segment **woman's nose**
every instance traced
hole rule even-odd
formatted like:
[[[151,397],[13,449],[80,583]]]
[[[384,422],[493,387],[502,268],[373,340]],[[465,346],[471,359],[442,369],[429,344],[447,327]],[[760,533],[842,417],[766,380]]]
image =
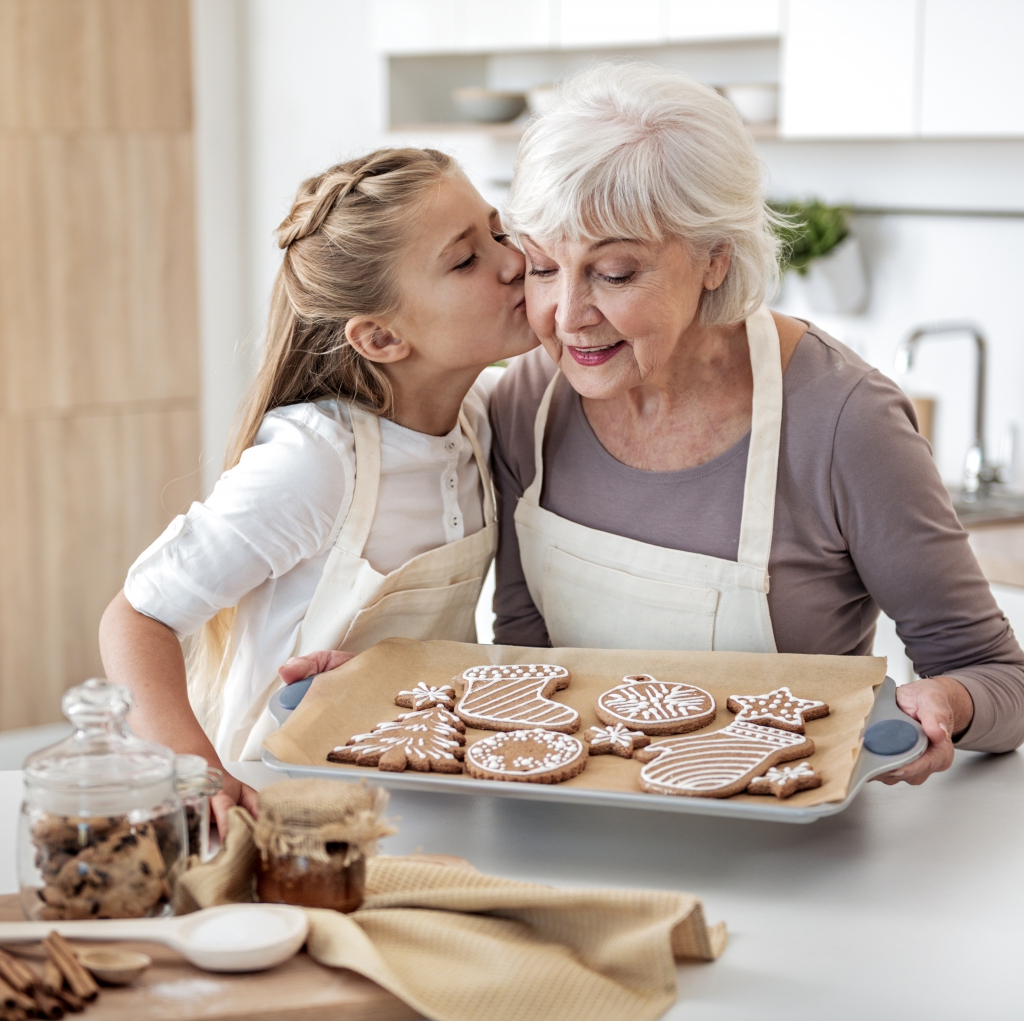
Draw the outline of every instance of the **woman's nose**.
[[[570,285],[563,288],[559,296],[555,314],[555,320],[559,331],[565,334],[576,334],[588,327],[596,326],[602,319],[601,313],[593,303],[588,288]]]

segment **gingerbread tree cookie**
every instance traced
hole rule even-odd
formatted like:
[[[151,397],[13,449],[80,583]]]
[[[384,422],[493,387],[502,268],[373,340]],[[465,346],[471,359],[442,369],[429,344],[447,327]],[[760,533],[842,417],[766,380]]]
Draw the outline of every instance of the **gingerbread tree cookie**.
[[[594,708],[599,720],[607,725],[622,724],[650,735],[679,734],[697,730],[713,722],[716,715],[715,701],[707,691],[686,684],[661,682],[646,673],[624,677],[623,683],[602,693]]]
[[[829,707],[825,702],[795,697],[788,687],[783,686],[768,693],[759,695],[731,695],[727,701],[728,709],[737,714],[736,719],[799,734],[805,733],[805,722],[829,715]]]
[[[432,686],[420,680],[411,690],[402,690],[394,700],[397,706],[419,710],[439,706],[445,709],[450,710],[454,708],[456,697],[455,689],[450,685]]]
[[[401,714],[397,720],[379,723],[372,732],[353,736],[346,745],[337,747],[327,755],[328,761],[376,767],[380,770],[399,772],[407,768],[423,772],[462,773],[461,761],[465,753],[465,727],[455,715],[441,707]]]
[[[569,671],[563,667],[549,664],[517,664],[504,666],[489,665],[472,667],[461,674],[460,680],[465,686],[465,693],[454,709],[465,724],[479,729],[503,731],[539,728],[573,734],[580,726],[580,714],[571,707],[552,701],[550,695],[569,686]]]
[[[622,724],[614,724],[607,727],[593,726],[585,732],[583,739],[589,746],[589,753],[593,755],[610,753],[624,758],[631,758],[635,750],[647,746],[651,739],[641,731],[630,730]]]
[[[735,719],[723,729],[707,734],[693,734],[667,739],[635,752],[634,758],[645,763],[640,774],[640,784],[643,790],[653,793],[716,798],[729,797],[746,789],[751,780],[778,763],[808,756],[814,753],[814,742],[805,736]]]
[[[754,779],[748,784],[747,792],[752,794],[775,795],[778,799],[786,798],[802,790],[820,787],[822,783],[821,777],[815,772],[807,761],[795,766],[773,767],[763,776]]]
[[[582,772],[588,761],[586,746],[578,739],[568,734],[539,729],[497,733],[473,743],[466,751],[465,761],[467,770],[471,776],[481,779],[551,784],[562,782]]]

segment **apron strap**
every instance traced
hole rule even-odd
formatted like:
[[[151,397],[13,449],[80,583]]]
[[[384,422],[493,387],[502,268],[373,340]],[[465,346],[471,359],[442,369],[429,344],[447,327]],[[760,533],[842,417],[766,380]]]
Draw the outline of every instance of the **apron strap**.
[[[751,430],[745,482],[738,554],[737,561],[767,572],[772,540],[781,432],[783,397],[780,346],[778,332],[773,318],[766,306],[762,305],[745,321],[753,375],[753,400]],[[766,592],[768,581],[766,572],[765,578]]]
[[[496,502],[494,496],[492,480],[488,468],[487,462],[476,435],[463,411],[459,412],[459,423],[463,433],[469,441],[472,447],[478,468],[483,495],[483,520],[485,528],[496,520]]]
[[[555,374],[546,388],[535,418],[534,432],[535,452],[535,475],[533,481],[525,491],[522,498],[528,504],[539,507],[542,492],[544,471],[543,464],[543,446],[547,420],[555,387],[561,375],[560,370],[556,370]]]
[[[380,425],[378,416],[350,403],[349,407],[354,439],[356,467],[352,500],[343,525],[334,544],[334,548],[357,558],[362,556],[374,517],[378,493],[381,466],[380,437]]]

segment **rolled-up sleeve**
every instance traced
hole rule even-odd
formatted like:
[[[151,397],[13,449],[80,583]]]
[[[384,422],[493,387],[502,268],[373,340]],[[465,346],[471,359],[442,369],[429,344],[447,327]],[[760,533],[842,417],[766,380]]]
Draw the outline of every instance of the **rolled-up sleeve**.
[[[316,412],[307,405],[272,413],[265,418],[253,446],[247,449],[236,466],[223,474],[207,501],[194,503],[186,513],[175,518],[159,538],[143,552],[129,570],[124,591],[134,609],[165,624],[181,638],[194,633],[221,609],[236,605],[241,598],[268,579],[282,576],[303,560],[316,556],[327,544],[352,489],[353,463],[344,450],[314,426]]]

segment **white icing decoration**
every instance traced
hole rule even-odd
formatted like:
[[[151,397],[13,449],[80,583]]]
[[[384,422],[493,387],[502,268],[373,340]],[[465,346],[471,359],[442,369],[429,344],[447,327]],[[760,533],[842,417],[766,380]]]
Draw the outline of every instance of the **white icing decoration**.
[[[457,759],[454,752],[461,747],[465,740],[458,726],[458,718],[444,709],[433,708],[402,714],[395,720],[380,723],[369,733],[354,735],[346,745],[336,746],[333,753],[346,755],[346,761],[356,761],[361,757],[384,753],[399,746],[409,759],[422,762]]]
[[[626,723],[637,725],[659,725],[688,720],[696,721],[699,716],[713,719],[716,711],[714,700],[706,691],[687,684],[658,682],[652,675],[642,674],[624,678],[623,683],[603,693],[598,700],[598,705],[607,713]]]
[[[804,714],[825,706],[825,702],[795,697],[788,687],[784,686],[765,694],[759,695],[733,695],[729,697],[729,703],[738,703],[741,707],[736,713],[736,720],[753,722],[764,721],[771,721],[784,727],[804,730]]]
[[[594,726],[590,730],[589,743],[593,746],[600,746],[604,745],[619,746],[627,750],[632,749],[634,739],[644,735],[639,731],[631,731],[622,724],[615,724],[607,727]]]
[[[455,689],[449,685],[439,686],[428,685],[421,681],[416,684],[413,689],[400,691],[398,698],[404,700],[411,701],[413,708],[417,710],[439,705],[449,708],[455,703]]]
[[[796,758],[808,753],[805,749],[811,743],[802,735],[735,720],[726,727],[713,733],[684,735],[659,742],[637,754],[644,757],[654,755],[642,768],[640,776],[642,787],[662,793],[701,794],[705,796],[729,796],[715,793],[732,788],[756,771],[767,760],[782,753],[781,758]]]
[[[519,664],[507,666],[479,666],[468,669],[461,675],[466,684],[466,691],[454,710],[464,722],[487,729],[500,730],[537,727],[578,729],[580,720],[579,713],[570,707],[551,700],[545,696],[568,686],[569,671],[562,667],[542,664]]]
[[[479,768],[498,774],[529,776],[556,771],[574,763],[585,751],[583,744],[575,737],[562,733],[537,729],[500,732],[476,742],[467,749],[466,758]],[[523,754],[527,751],[522,745],[543,746],[543,755],[538,759],[535,746],[532,754]]]
[[[804,762],[794,767],[771,767],[764,776],[758,779],[772,783],[785,782],[798,779],[814,777],[816,774],[808,762]]]

